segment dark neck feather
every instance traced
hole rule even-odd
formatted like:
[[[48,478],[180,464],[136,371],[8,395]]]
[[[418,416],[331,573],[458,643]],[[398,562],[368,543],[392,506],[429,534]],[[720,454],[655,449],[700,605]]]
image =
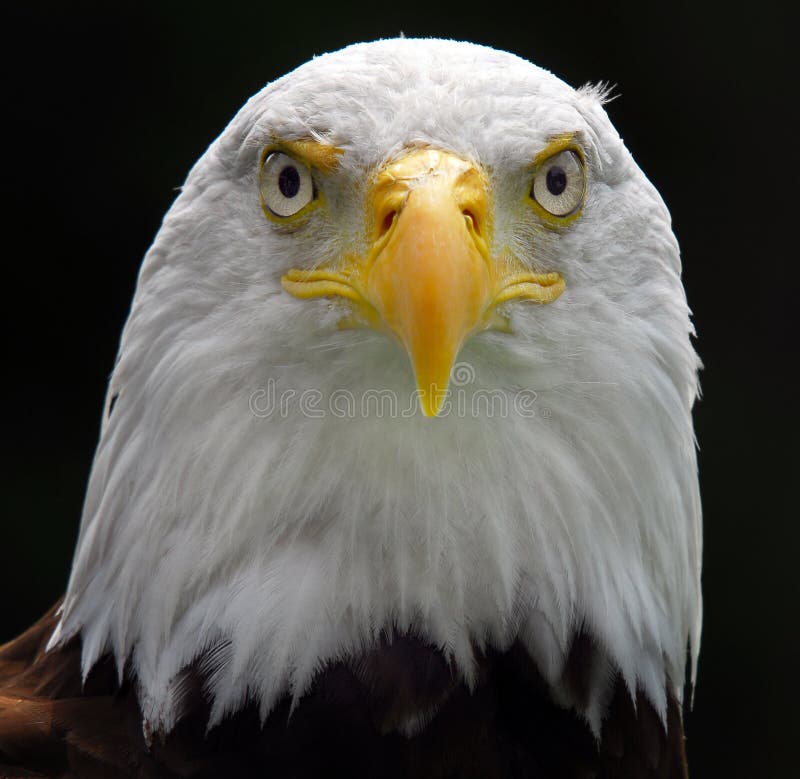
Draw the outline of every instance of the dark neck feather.
[[[93,668],[85,685],[81,685],[79,638],[53,653],[43,651],[56,621],[55,608],[18,639],[0,648],[0,776],[87,777],[171,777],[262,776],[303,778],[325,776],[401,778],[409,777],[546,778],[684,779],[687,775],[679,704],[669,698],[667,732],[650,703],[638,693],[635,708],[622,681],[618,678],[599,744],[581,718],[553,703],[546,684],[521,645],[515,644],[505,653],[490,651],[482,656],[474,690],[466,689],[439,650],[410,635],[386,636],[378,646],[356,658],[328,666],[293,711],[287,695],[261,724],[254,704],[207,732],[209,708],[199,664],[184,671],[182,718],[168,736],[153,734],[148,748],[133,679],[119,684],[113,662],[108,656]],[[592,641],[583,634],[575,641],[566,672],[570,686],[578,695],[593,661]]]

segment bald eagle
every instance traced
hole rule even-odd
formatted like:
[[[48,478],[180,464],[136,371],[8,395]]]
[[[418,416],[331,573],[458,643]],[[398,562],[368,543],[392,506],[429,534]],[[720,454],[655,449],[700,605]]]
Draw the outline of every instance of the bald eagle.
[[[691,410],[698,391],[698,362],[669,212],[610,124],[600,88],[574,88],[518,57],[464,42],[400,39],[361,44],[313,60],[255,94],[196,163],[144,260],[109,389],[65,599],[21,637],[0,648],[0,775],[63,777],[686,777],[682,707],[685,678],[694,683],[701,628],[701,516]]]

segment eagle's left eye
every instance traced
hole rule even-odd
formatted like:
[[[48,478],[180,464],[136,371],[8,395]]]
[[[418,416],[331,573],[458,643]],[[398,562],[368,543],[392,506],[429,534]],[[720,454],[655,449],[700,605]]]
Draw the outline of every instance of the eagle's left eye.
[[[272,214],[278,217],[289,217],[298,213],[315,198],[315,187],[309,168],[283,152],[273,151],[267,155],[263,162],[260,174],[260,192],[263,203]]]
[[[568,149],[556,154],[542,163],[535,175],[531,192],[533,199],[552,216],[562,217],[570,215],[580,207],[583,201],[585,189],[585,175],[582,160],[575,151]]]

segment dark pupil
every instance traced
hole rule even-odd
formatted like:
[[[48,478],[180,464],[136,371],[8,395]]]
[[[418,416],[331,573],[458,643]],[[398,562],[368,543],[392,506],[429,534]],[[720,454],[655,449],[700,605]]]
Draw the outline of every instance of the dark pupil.
[[[288,199],[295,197],[299,191],[300,187],[300,177],[297,169],[290,165],[283,168],[279,174],[278,185],[281,194]]]
[[[564,170],[560,166],[554,165],[548,170],[546,178],[547,189],[552,195],[557,196],[563,193],[567,185],[567,176]]]

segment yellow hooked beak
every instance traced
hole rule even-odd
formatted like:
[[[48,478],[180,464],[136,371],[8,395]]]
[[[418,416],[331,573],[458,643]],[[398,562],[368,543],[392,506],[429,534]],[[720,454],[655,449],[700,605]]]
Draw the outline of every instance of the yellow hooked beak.
[[[436,417],[445,399],[451,370],[464,341],[475,332],[492,327],[506,329],[505,320],[494,311],[497,305],[517,297],[543,303],[554,301],[564,291],[564,281],[558,273],[535,274],[507,255],[493,259],[489,250],[490,214],[486,178],[474,165],[451,153],[419,148],[381,169],[369,197],[373,228],[370,248],[365,256],[346,257],[342,261],[308,271],[291,270],[281,279],[284,290],[299,298],[336,295],[354,302],[354,314],[343,326],[370,326],[393,335],[403,345],[412,363],[423,414]]]

